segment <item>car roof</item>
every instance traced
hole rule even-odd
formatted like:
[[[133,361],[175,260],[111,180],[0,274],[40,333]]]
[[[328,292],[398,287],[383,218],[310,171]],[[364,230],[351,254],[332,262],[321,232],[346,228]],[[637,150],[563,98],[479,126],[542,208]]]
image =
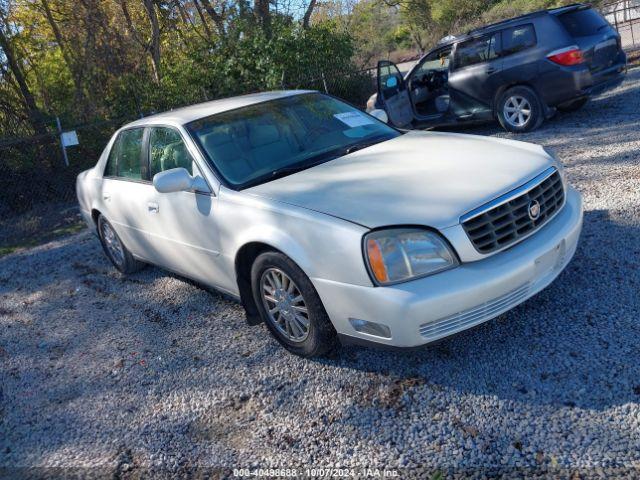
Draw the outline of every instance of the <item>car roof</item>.
[[[474,29],[468,32],[466,36],[472,36],[508,26],[512,23],[518,23],[524,20],[531,19],[549,14],[558,15],[574,10],[578,10],[592,7],[590,4],[580,3],[575,3],[566,6],[540,10],[528,13],[515,17],[510,18]],[[455,40],[460,40],[460,37]]]
[[[125,128],[155,124],[169,123],[176,125],[183,125],[196,120],[220,113],[256,104],[302,94],[315,92],[312,90],[283,90],[281,91],[271,91],[244,95],[210,101],[179,108],[145,117],[127,124],[122,127]]]

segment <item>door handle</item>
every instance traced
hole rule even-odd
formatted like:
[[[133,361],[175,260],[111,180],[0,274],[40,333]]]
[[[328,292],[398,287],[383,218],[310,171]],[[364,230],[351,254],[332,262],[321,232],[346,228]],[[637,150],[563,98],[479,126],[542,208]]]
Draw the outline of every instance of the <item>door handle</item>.
[[[158,213],[159,209],[159,207],[157,203],[153,202],[148,202],[147,205],[149,214],[150,213]]]
[[[103,200],[108,201],[110,201],[111,197],[112,196],[108,193],[103,193]]]
[[[486,71],[487,74],[492,74],[496,72],[496,69],[492,67],[489,67]]]

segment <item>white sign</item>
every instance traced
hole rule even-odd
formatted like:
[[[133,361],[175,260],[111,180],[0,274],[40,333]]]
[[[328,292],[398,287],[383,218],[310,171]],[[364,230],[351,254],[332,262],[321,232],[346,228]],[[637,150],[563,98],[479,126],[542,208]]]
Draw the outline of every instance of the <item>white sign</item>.
[[[63,132],[61,135],[62,146],[67,147],[74,146],[79,144],[79,142],[76,131],[69,131],[67,132]]]
[[[334,114],[334,117],[348,126],[353,128],[356,127],[370,124],[374,124],[374,122],[371,118],[366,115],[356,111],[348,112]]]

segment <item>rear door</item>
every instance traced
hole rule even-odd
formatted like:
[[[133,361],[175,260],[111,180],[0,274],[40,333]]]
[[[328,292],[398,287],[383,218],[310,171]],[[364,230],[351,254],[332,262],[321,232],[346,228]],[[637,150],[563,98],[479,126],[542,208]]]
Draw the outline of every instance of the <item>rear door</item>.
[[[532,23],[527,23],[507,28],[501,31],[501,48],[500,55],[502,59],[502,79],[503,85],[522,84],[527,84],[534,85],[539,75],[539,60],[547,52],[541,52],[539,47],[535,28]]]
[[[483,118],[492,114],[492,106],[494,94],[502,82],[502,60],[499,54],[500,50],[500,35],[498,31],[463,41],[456,45],[453,54],[453,62],[448,81],[450,96],[450,114],[459,119]]]
[[[146,163],[143,159],[145,153],[144,144],[145,128],[132,128],[120,131],[112,147],[103,175],[101,197],[101,211],[112,225],[128,249],[137,257],[148,260],[149,244],[146,232],[149,228],[148,203],[151,199],[153,187],[148,179]]]
[[[617,65],[626,63],[626,58],[620,44],[620,37],[616,31],[599,12],[587,6],[556,14],[557,18],[573,39],[575,43],[582,51],[584,59],[593,75],[597,78],[600,74]]]
[[[378,98],[386,111],[391,123],[398,127],[404,127],[409,125],[414,119],[414,113],[407,85],[400,71],[394,63],[387,61],[379,61],[377,69],[377,80]]]

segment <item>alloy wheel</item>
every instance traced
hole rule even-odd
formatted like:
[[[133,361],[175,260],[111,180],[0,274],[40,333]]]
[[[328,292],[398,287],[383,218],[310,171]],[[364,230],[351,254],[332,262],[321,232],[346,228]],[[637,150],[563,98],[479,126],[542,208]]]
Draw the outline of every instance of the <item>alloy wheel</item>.
[[[103,240],[108,253],[112,259],[117,265],[122,266],[125,260],[124,249],[122,244],[109,223],[105,221],[102,221],[100,227]]]
[[[513,95],[506,100],[503,109],[503,114],[506,121],[511,126],[519,128],[523,127],[530,121],[532,114],[532,110],[531,105],[525,97],[518,95]]]
[[[309,335],[310,322],[308,309],[299,288],[287,274],[278,268],[268,268],[263,272],[260,282],[260,289],[262,301],[269,321],[282,335],[290,341],[298,343],[304,341]]]

